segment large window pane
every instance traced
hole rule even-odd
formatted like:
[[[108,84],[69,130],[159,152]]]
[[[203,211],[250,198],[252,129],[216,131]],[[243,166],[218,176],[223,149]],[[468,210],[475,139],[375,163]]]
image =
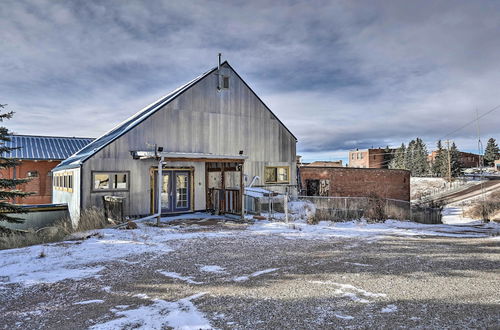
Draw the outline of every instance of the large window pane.
[[[277,172],[275,167],[266,167],[265,170],[265,182],[268,183],[272,183],[277,182]]]
[[[109,174],[94,174],[94,189],[97,190],[109,189],[110,188],[109,183]]]
[[[278,171],[278,181],[281,182],[287,182],[289,181],[288,176],[288,168],[282,167],[281,167],[277,169]]]
[[[125,173],[114,174],[114,184],[113,182],[114,189],[127,189],[127,174]]]

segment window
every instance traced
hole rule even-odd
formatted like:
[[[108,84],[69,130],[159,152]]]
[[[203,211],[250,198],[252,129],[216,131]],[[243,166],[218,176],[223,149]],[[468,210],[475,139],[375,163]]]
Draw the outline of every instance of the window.
[[[38,171],[28,171],[27,176],[31,178],[36,177],[38,177],[39,176]]]
[[[351,155],[351,159],[354,160],[355,158],[355,153],[352,153]]]
[[[95,174],[94,177],[94,190],[103,190],[108,189],[110,188],[109,181],[109,174]]]
[[[92,172],[92,191],[96,192],[97,191],[111,191],[115,190],[119,191],[128,190],[128,182],[129,172]]]
[[[69,171],[71,172],[64,172],[54,173],[53,176],[53,185],[54,189],[59,190],[71,192],[73,191],[73,172]]]
[[[223,81],[222,88],[225,89],[229,89],[229,77],[227,76],[223,76]]]
[[[265,174],[264,172],[265,179],[265,183],[289,183],[290,181],[290,168],[287,166],[280,166],[276,167],[265,167]]]
[[[113,188],[116,189],[127,189],[127,174],[125,173],[119,173],[114,175]]]

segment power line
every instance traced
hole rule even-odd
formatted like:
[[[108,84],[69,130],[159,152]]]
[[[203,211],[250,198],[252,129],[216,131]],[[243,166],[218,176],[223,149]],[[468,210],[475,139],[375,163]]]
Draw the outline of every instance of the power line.
[[[487,115],[499,109],[500,109],[500,105],[497,105],[497,106],[478,116],[473,120],[450,132],[439,139],[440,140],[442,140],[459,131],[471,124],[477,121]]]

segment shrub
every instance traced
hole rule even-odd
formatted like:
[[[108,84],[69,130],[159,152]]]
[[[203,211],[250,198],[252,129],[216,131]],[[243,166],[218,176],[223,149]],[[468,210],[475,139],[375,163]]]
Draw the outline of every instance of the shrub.
[[[0,233],[0,249],[8,249],[55,242],[64,240],[71,233],[103,228],[109,226],[109,222],[104,217],[102,209],[93,207],[81,211],[78,227],[74,229],[70,218],[66,217],[57,222],[54,226],[50,227],[42,228],[36,231],[32,230],[24,231],[4,231]]]
[[[367,207],[364,213],[364,217],[370,220],[379,222],[384,221],[388,218],[385,210],[386,206],[386,200],[374,193],[368,197]]]
[[[500,191],[495,191],[490,194],[483,200],[479,200],[473,203],[464,213],[464,215],[473,219],[483,219],[488,220],[500,211]]]

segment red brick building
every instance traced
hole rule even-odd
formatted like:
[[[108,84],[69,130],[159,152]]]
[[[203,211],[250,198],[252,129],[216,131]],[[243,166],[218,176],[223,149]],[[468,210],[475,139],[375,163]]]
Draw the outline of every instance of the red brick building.
[[[390,161],[393,159],[396,149],[388,148],[373,148],[369,149],[365,149],[361,150],[358,149],[349,151],[349,161],[348,166],[354,168],[376,168],[387,169]]]
[[[342,160],[338,160],[336,161],[315,161],[311,163],[307,164],[307,166],[316,167],[342,167],[343,165]]]
[[[470,168],[479,167],[480,165],[480,155],[472,153],[464,152],[459,151],[459,160],[462,165],[463,168]],[[431,165],[435,160],[438,154],[438,151],[432,151],[428,156],[428,160]]]
[[[13,135],[10,142],[5,143],[6,146],[19,149],[13,151],[5,157],[19,160],[19,165],[12,168],[0,170],[0,178],[30,178],[31,180],[26,184],[18,186],[19,190],[35,193],[25,198],[15,200],[14,202],[22,204],[47,204],[52,202],[52,179],[51,170],[62,161],[92,141],[93,139],[87,138],[41,136]]]
[[[410,172],[406,170],[357,168],[335,167],[321,167],[301,166],[299,170],[300,174],[300,183],[301,195],[314,196],[357,197],[369,197],[375,194],[380,197],[384,198],[410,201]]]

